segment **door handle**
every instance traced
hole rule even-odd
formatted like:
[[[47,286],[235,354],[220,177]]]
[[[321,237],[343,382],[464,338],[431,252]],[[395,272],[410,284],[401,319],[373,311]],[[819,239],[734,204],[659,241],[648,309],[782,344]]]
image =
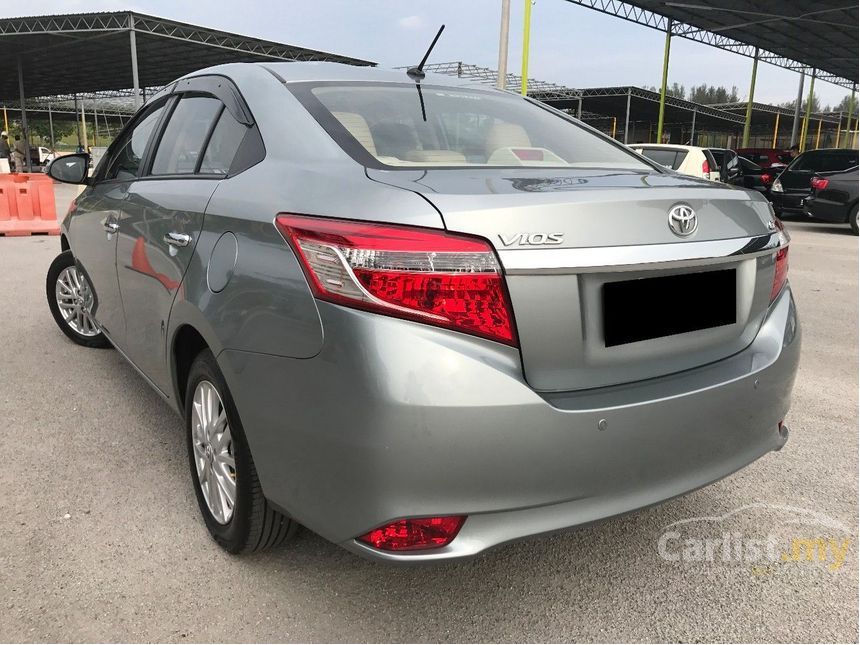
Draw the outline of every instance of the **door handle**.
[[[116,233],[119,228],[119,224],[113,216],[110,216],[103,221],[103,227],[105,231],[109,234]]]
[[[173,232],[164,233],[163,241],[169,245],[175,247],[187,247],[191,240],[191,235]]]

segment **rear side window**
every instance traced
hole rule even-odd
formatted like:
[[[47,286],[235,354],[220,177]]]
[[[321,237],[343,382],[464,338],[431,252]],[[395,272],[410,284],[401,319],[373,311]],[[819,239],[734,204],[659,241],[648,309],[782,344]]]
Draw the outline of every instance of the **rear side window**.
[[[806,170],[816,172],[829,172],[845,170],[858,164],[858,156],[857,152],[851,151],[846,152],[838,151],[812,151],[802,154],[790,167],[791,170]]]
[[[228,110],[223,109],[209,141],[199,170],[203,174],[228,174],[229,170],[241,143],[249,129],[237,121]]]
[[[105,174],[105,179],[133,180],[137,177],[146,148],[152,134],[164,110],[164,103],[151,111],[138,122],[118,143],[117,150],[110,162],[110,166]]]
[[[681,166],[686,156],[686,152],[668,149],[650,148],[644,148],[641,153],[644,156],[659,164],[671,169],[676,170]]]
[[[715,171],[722,167],[724,160],[725,155],[725,151],[720,149],[708,149],[707,152],[709,152],[715,164],[715,168],[713,170]]]
[[[160,140],[151,171],[151,175],[193,174],[197,167],[204,145],[222,105],[217,98],[201,96],[182,97],[173,112]]]

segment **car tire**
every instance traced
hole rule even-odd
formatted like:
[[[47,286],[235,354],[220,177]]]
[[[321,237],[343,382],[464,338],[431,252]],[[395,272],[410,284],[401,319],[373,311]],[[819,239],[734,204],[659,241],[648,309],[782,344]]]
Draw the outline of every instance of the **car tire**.
[[[201,352],[192,363],[186,388],[185,409],[188,458],[195,494],[206,525],[213,539],[229,553],[238,554],[260,551],[280,544],[292,537],[297,529],[296,522],[273,508],[264,496],[238,413],[223,376],[212,353],[208,349]]]
[[[859,206],[855,205],[849,214],[848,218],[848,222],[852,233],[856,236],[858,235],[858,207]]]
[[[50,311],[56,323],[62,332],[76,344],[92,348],[107,348],[111,346],[110,342],[100,329],[91,314],[94,296],[86,276],[76,265],[72,252],[68,250],[58,255],[50,265],[46,280],[46,294]]]

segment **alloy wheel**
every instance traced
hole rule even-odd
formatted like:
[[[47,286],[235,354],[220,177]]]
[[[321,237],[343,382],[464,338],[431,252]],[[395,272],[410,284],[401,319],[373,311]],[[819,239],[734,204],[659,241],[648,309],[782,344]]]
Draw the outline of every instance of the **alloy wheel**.
[[[229,523],[232,517],[236,501],[236,473],[231,432],[223,402],[216,388],[211,382],[204,380],[197,384],[192,402],[191,421],[192,442],[197,475],[202,494],[209,510],[216,522],[223,525]]]
[[[62,270],[57,279],[55,289],[56,301],[60,312],[66,324],[76,333],[88,337],[96,336],[102,332],[90,313],[95,299],[93,293],[84,275],[74,266],[70,266]]]

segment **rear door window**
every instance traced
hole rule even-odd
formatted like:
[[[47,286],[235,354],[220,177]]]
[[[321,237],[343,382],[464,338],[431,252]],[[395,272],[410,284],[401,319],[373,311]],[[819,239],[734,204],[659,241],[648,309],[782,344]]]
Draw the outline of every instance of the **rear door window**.
[[[193,174],[200,160],[205,144],[223,104],[215,97],[201,96],[188,96],[181,99],[174,110],[160,140],[151,169],[151,175]]]

